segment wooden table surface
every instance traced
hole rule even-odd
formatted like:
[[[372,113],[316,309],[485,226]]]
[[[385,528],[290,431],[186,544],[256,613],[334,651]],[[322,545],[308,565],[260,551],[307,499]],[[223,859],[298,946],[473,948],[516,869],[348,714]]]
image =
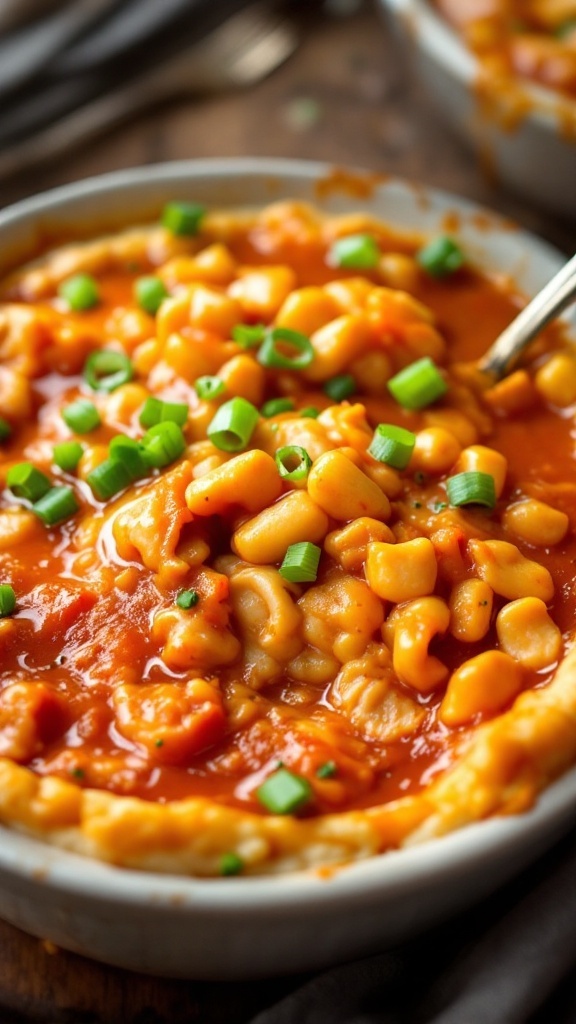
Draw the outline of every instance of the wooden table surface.
[[[301,28],[301,44],[293,57],[266,80],[247,91],[202,101],[183,100],[149,113],[54,163],[31,172],[2,188],[3,204],[60,184],[114,169],[180,158],[250,155],[316,159],[404,176],[469,197],[508,215],[567,252],[575,250],[576,226],[535,209],[485,179],[473,156],[443,123],[410,75],[410,70],[375,9],[366,1],[347,16],[314,12],[296,16]],[[0,922],[0,1022],[8,1024],[245,1024],[261,1009],[270,1005],[298,983],[298,979],[278,979],[256,984],[211,984],[150,978],[110,968],[47,946]]]

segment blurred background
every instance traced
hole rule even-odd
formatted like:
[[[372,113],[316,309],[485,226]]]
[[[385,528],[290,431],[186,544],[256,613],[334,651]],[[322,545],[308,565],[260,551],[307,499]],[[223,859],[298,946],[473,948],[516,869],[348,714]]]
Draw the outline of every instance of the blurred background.
[[[521,222],[567,252],[574,249],[575,228],[562,217],[546,213],[501,187],[477,158],[445,123],[413,74],[410,58],[399,43],[377,0],[262,0],[257,4],[231,0],[0,0],[0,184],[2,205],[56,185],[115,169],[175,159],[243,155],[316,159],[405,177],[467,196]]]

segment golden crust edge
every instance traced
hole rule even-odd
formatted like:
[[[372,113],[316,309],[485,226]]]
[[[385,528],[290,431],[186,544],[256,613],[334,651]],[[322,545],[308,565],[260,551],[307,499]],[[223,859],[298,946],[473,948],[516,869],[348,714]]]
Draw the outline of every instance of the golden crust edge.
[[[201,876],[218,875],[221,855],[235,850],[243,859],[246,874],[266,874],[343,865],[395,848],[413,845],[496,815],[517,813],[530,809],[539,793],[576,761],[576,645],[570,649],[549,686],[521,694],[508,712],[485,724],[463,740],[464,748],[457,762],[420,794],[364,810],[343,812],[306,819],[259,815],[194,797],[161,805],[100,790],[84,789],[54,776],[39,777],[27,768],[0,758],[0,822],[55,846],[122,867]]]

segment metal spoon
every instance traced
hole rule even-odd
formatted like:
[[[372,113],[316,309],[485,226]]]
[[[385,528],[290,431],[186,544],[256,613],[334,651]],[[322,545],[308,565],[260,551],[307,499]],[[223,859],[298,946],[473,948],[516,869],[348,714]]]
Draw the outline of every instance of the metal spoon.
[[[544,327],[576,300],[576,254],[564,266],[531,301],[499,336],[483,357],[479,364],[479,369],[495,380],[499,380],[513,369],[523,350]]]

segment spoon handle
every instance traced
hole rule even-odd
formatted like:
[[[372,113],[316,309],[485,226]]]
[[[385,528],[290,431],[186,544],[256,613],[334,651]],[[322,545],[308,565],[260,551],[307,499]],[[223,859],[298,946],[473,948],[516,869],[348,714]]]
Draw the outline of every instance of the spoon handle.
[[[525,347],[550,321],[576,300],[576,255],[574,255],[522,311],[500,335],[488,350],[479,364],[481,370],[498,380],[506,375],[513,367]]]

